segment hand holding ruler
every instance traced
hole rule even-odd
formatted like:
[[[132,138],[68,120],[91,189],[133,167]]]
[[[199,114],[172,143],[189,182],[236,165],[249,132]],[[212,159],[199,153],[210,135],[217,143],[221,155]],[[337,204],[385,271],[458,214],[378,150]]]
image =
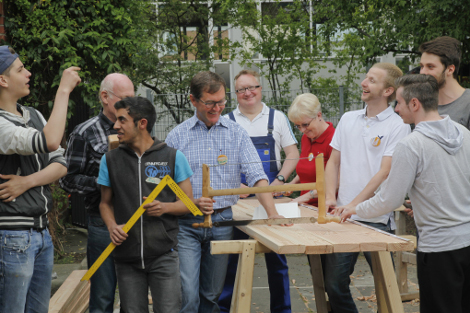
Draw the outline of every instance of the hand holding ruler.
[[[181,189],[177,184],[170,176],[166,175],[150,194],[147,198],[128,221],[123,228],[123,231],[126,233],[130,230],[146,210],[144,207],[147,204],[153,201],[163,189],[164,187],[168,185],[176,195],[186,206],[190,210],[192,214],[196,216],[198,215],[202,216],[202,213],[197,207]],[[91,277],[102,264],[114,249],[117,246],[111,242],[82,278],[81,281],[89,280]]]

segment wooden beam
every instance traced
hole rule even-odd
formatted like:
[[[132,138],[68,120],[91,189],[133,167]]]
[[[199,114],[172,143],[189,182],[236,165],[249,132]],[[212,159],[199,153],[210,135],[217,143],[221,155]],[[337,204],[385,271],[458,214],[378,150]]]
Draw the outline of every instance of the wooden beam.
[[[89,302],[90,286],[89,281],[80,281],[87,271],[85,270],[77,270],[72,272],[53,296],[50,300],[49,305],[49,313],[67,313],[71,312],[78,313],[84,313],[88,307]]]
[[[251,306],[252,291],[254,267],[256,244],[256,240],[242,240],[243,250],[239,257],[239,263],[236,275],[231,305],[230,313],[243,313],[250,312]]]
[[[211,241],[210,244],[211,250],[211,254],[239,254],[243,253],[244,249],[244,241],[240,240],[222,240],[218,241]],[[255,241],[256,242],[255,247],[255,253],[269,253],[274,252],[259,242]]]
[[[303,184],[287,184],[275,186],[252,187],[242,188],[226,189],[214,190],[210,190],[208,194],[213,197],[214,196],[235,195],[246,194],[267,193],[287,191],[292,191],[311,190],[316,189],[316,183],[305,183]]]
[[[326,297],[326,292],[324,284],[322,267],[321,260],[321,256],[317,254],[312,254],[308,256],[310,262],[310,266],[314,291],[316,308],[318,313],[328,313],[328,307]]]
[[[371,251],[373,269],[374,279],[378,304],[378,309],[379,313],[404,313],[403,306],[397,284],[390,253],[386,251]]]

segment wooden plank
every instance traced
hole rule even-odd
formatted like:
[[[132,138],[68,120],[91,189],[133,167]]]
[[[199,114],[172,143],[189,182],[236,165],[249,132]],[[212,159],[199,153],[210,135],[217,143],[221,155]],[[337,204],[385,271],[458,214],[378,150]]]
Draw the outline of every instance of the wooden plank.
[[[371,252],[374,276],[374,280],[376,283],[376,290],[378,303],[379,313],[387,312],[390,313],[404,313],[403,305],[401,301],[401,297],[399,293],[391,258],[390,253],[385,251],[375,251]],[[379,307],[379,301],[383,302],[383,298],[385,301],[387,310],[385,310],[381,303]]]
[[[252,237],[260,241],[270,249],[277,253],[297,253],[316,254],[338,252],[381,251],[392,251],[411,250],[413,243],[399,238],[386,235],[369,228],[350,223],[344,223],[340,224],[332,223],[318,225],[316,222],[315,224],[299,224],[291,227],[271,226],[250,226],[238,227],[243,231]],[[258,206],[259,202],[254,199],[249,200],[240,200],[238,204],[232,207],[233,211],[233,216],[234,220],[251,218],[254,208]],[[318,217],[318,212],[304,207],[300,207],[301,216],[307,216]]]
[[[211,254],[238,254],[242,253],[244,248],[242,240],[221,240],[219,241],[211,241]],[[256,241],[255,249],[255,253],[268,253],[274,252],[262,244],[260,242]]]
[[[84,270],[76,270],[71,273],[49,301],[49,313],[55,313],[76,312],[81,313],[88,308],[90,286],[89,281],[81,281],[81,277],[88,271]],[[79,305],[86,302],[86,305]],[[78,311],[84,308],[86,308],[82,311]]]
[[[316,255],[310,254],[312,255],[308,255],[310,262],[310,266],[312,278],[313,286],[315,297],[315,302],[318,313],[328,313],[328,307],[326,297],[326,292],[324,284],[322,267],[320,255]]]
[[[256,241],[252,240],[242,240],[243,250],[239,257],[239,263],[236,276],[230,312],[241,313],[250,312],[251,305],[252,291],[254,267],[256,245]]]

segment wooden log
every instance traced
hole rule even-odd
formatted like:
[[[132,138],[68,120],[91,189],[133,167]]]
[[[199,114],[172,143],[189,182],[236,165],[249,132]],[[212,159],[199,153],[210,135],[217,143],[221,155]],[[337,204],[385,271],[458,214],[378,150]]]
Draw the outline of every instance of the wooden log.
[[[88,271],[84,270],[77,270],[72,272],[53,296],[50,300],[49,305],[49,313],[68,313],[72,312],[77,313],[84,313],[88,307],[89,300],[90,286],[89,281],[81,281],[81,277]]]

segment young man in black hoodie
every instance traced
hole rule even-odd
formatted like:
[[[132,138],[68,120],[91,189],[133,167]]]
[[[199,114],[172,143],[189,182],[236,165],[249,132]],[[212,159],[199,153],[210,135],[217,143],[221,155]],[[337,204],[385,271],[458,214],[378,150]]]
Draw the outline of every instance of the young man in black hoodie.
[[[98,182],[102,187],[100,209],[101,215],[108,228],[112,242],[117,245],[114,254],[122,310],[126,312],[148,312],[148,287],[151,291],[155,312],[178,312],[181,305],[181,288],[179,268],[179,260],[177,250],[178,216],[190,212],[169,187],[165,187],[155,200],[144,206],[146,212],[127,234],[121,229],[165,175],[170,175],[184,192],[192,199],[192,188],[189,178],[193,173],[184,155],[175,149],[168,147],[165,143],[151,137],[150,133],[156,119],[155,107],[144,97],[130,97],[116,103],[116,122],[114,127],[117,131],[120,146],[104,155],[101,161]],[[202,198],[194,202],[205,210],[212,211],[212,199]]]

